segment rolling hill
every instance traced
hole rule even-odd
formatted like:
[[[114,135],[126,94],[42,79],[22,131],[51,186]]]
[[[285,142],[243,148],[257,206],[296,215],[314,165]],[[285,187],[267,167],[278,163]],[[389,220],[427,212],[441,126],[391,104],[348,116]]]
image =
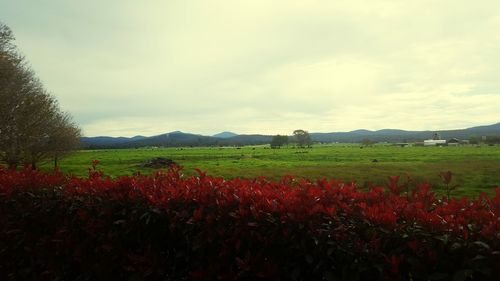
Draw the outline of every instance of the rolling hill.
[[[238,134],[232,132],[228,132],[227,131],[223,132],[213,135],[213,137],[218,138],[220,138],[225,139],[233,137],[238,136]]]
[[[500,123],[490,125],[457,130],[419,131],[410,131],[391,129],[386,129],[375,131],[363,130],[359,130],[348,132],[316,133],[311,133],[312,141],[329,143],[330,142],[361,142],[366,139],[377,142],[413,142],[431,138],[436,132],[440,135],[442,139],[449,139],[453,138],[464,139],[469,139],[473,137],[490,136],[500,136]]]
[[[149,137],[137,136],[131,138],[121,137],[108,137],[104,136],[94,137],[81,137],[82,146],[87,149],[114,148],[124,148],[180,146],[233,146],[250,145],[269,144],[273,136],[269,135],[251,134],[247,135],[243,134],[239,135],[231,132],[224,132],[211,136],[187,133],[177,131]],[[313,141],[323,143],[341,142],[352,143],[368,140],[376,142],[413,142],[420,141],[431,138],[436,132],[440,135],[442,139],[449,139],[454,138],[463,139],[467,139],[484,136],[500,136],[500,123],[490,125],[457,130],[423,131],[409,131],[394,129],[386,129],[374,131],[366,130],[358,130],[347,132],[315,133],[310,134]]]

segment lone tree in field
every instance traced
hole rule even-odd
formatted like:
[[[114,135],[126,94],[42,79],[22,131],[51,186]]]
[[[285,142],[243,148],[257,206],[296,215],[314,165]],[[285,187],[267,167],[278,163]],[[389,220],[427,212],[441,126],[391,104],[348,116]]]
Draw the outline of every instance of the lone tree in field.
[[[298,146],[301,147],[309,147],[312,145],[312,141],[310,135],[307,131],[300,129],[296,130],[293,133],[294,136]]]
[[[271,148],[279,148],[284,145],[288,144],[288,136],[284,135],[277,135],[275,136],[274,136],[271,142]]]
[[[75,149],[79,144],[80,130],[71,119],[70,115],[61,112],[55,98],[48,93],[29,66],[26,60],[17,50],[13,43],[14,39],[12,31],[5,25],[0,22],[0,161],[6,162],[11,169],[21,163],[30,164],[35,168],[40,161],[49,157],[56,158]]]

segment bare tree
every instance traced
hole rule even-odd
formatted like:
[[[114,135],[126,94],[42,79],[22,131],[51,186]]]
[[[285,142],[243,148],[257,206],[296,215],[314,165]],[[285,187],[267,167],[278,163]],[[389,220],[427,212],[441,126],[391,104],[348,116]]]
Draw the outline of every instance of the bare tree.
[[[31,143],[31,146],[26,150],[29,154],[25,156],[25,161],[27,161],[35,168],[40,161],[51,158],[54,162],[54,168],[58,168],[58,160],[63,156],[71,152],[80,146],[80,142],[81,132],[78,126],[75,125],[70,115],[66,113],[56,113],[47,125],[46,130],[46,135],[35,142]]]
[[[10,166],[14,166],[21,161],[22,147],[22,139],[18,136],[26,125],[26,115],[29,110],[28,108],[32,100],[32,96],[38,87],[34,87],[33,74],[26,66],[21,56],[14,52],[12,45],[13,36],[7,26],[0,25],[0,103],[0,148],[2,159]]]
[[[55,98],[48,93],[29,66],[25,58],[19,54],[13,43],[14,37],[8,27],[0,22],[0,160],[4,161],[12,168],[21,163],[30,163],[35,167],[38,162],[49,155],[56,155],[55,151],[68,151],[75,148],[79,140],[80,130],[71,120],[70,116],[61,112]]]

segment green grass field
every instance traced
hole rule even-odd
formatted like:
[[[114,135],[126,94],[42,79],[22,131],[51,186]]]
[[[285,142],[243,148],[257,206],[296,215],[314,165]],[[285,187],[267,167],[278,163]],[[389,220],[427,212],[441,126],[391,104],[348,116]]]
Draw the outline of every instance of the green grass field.
[[[185,174],[194,174],[194,169],[199,168],[214,176],[251,178],[263,176],[275,179],[288,175],[310,178],[334,178],[357,182],[361,187],[370,182],[377,184],[385,184],[389,175],[401,175],[404,179],[408,173],[415,182],[427,181],[434,184],[438,192],[442,188],[439,172],[451,170],[454,175],[452,183],[458,185],[458,189],[452,193],[457,196],[465,195],[476,196],[482,192],[493,193],[493,189],[500,185],[500,146],[425,147],[400,147],[379,145],[361,148],[357,145],[334,144],[336,145],[319,145],[309,149],[286,148],[272,149],[262,146],[234,148],[172,148],[80,151],[61,160],[60,167],[62,171],[79,176],[86,176],[92,160],[97,159],[101,161],[99,168],[107,174],[114,177],[122,175],[132,175],[139,171],[144,174],[152,173],[154,169],[140,168],[140,164],[154,157],[164,157],[172,159],[185,168]],[[51,169],[51,163],[45,163],[43,169]]]

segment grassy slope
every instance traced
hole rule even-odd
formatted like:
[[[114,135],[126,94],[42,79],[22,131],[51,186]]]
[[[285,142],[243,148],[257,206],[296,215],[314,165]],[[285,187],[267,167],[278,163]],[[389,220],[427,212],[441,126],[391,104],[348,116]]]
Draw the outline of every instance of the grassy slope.
[[[186,174],[192,174],[195,167],[205,170],[212,175],[230,178],[237,177],[250,178],[260,176],[275,178],[290,174],[301,177],[314,178],[322,177],[331,178],[340,178],[346,181],[356,181],[363,186],[367,181],[380,184],[385,183],[388,176],[410,174],[415,181],[427,181],[437,185],[440,183],[439,172],[450,170],[454,173],[453,183],[460,185],[454,195],[477,195],[482,191],[492,192],[493,187],[500,186],[500,147],[476,146],[452,147],[407,147],[379,146],[360,148],[358,145],[315,146],[311,149],[294,149],[290,148],[274,149],[267,149],[263,147],[223,148],[184,148],[109,150],[81,151],[61,161],[61,170],[80,176],[85,176],[92,159],[101,159],[100,169],[111,176],[131,175],[139,171],[143,173],[152,173],[151,169],[138,168],[137,165],[153,157],[167,157],[184,166]],[[51,164],[47,164],[44,168],[49,169]],[[379,162],[371,162],[376,158]]]

